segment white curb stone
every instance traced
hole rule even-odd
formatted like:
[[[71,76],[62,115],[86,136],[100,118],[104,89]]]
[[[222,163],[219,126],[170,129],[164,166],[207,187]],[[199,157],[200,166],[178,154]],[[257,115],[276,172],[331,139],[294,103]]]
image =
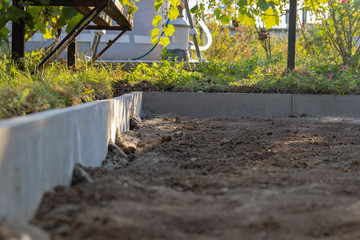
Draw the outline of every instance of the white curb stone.
[[[0,121],[0,218],[6,217],[11,220],[27,221],[33,216],[44,193],[58,185],[70,185],[73,168],[76,162],[84,166],[93,167],[99,166],[106,157],[109,142],[115,142],[116,133],[121,133],[128,130],[130,115],[141,117],[142,92],[129,93],[113,99],[93,102],[63,109],[52,110],[21,117]]]

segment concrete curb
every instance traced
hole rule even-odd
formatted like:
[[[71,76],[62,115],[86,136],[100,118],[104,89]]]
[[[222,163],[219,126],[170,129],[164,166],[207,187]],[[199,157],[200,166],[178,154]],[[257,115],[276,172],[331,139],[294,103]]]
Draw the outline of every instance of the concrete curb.
[[[0,121],[0,218],[5,217],[10,220],[26,221],[32,217],[38,206],[44,193],[58,185],[70,185],[74,163],[79,163],[85,166],[94,167],[99,166],[106,156],[108,143],[115,140],[116,134],[129,130],[129,119],[131,114],[141,117],[142,92],[134,92],[110,100],[98,101],[68,108],[43,112],[7,120]]]
[[[266,118],[277,117],[301,116],[316,117],[360,117],[360,95],[354,95],[337,96],[331,95],[271,94],[235,93],[217,93],[161,92],[155,93],[143,92],[143,114],[159,114],[174,113],[182,116],[202,118],[206,118],[217,117],[221,118],[244,117],[262,117]]]
[[[304,115],[311,117],[340,117],[353,118],[360,117],[360,95],[346,95],[342,96],[328,95],[309,95],[293,95],[292,104],[292,114],[296,116]]]

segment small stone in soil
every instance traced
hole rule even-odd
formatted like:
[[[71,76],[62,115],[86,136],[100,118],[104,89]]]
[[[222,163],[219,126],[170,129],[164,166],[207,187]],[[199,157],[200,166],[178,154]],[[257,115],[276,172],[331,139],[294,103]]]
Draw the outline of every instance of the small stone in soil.
[[[221,141],[221,145],[229,143],[234,139],[228,138],[223,138]]]
[[[123,167],[127,165],[129,160],[128,156],[117,146],[114,144],[109,144],[108,149],[108,153],[105,160],[102,162],[102,166],[106,168],[107,169],[115,169]]]
[[[137,117],[132,116],[131,118],[130,116],[130,130],[137,129],[141,126],[141,119],[140,119]]]
[[[80,164],[76,164],[74,168],[72,178],[71,185],[72,187],[78,184],[88,183],[92,183],[93,181],[89,174],[86,171]]]
[[[161,143],[170,142],[172,139],[173,138],[169,135],[165,135],[167,136],[163,136],[161,139]]]
[[[67,224],[65,224],[55,229],[54,234],[57,235],[62,235],[64,236],[70,233],[70,226]]]
[[[140,144],[139,139],[137,139],[137,138],[125,135],[121,135],[116,138],[115,145],[119,146],[122,151],[127,155],[134,154],[136,151],[137,144]]]

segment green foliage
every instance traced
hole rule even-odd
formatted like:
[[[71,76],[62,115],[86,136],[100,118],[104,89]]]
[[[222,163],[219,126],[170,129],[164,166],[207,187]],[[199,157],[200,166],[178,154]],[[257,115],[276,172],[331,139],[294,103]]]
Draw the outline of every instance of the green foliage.
[[[214,91],[247,92],[294,93],[355,94],[360,94],[360,72],[358,68],[340,64],[336,59],[328,57],[333,53],[326,51],[327,46],[321,45],[322,39],[316,34],[310,44],[316,54],[307,50],[306,42],[302,37],[297,47],[297,70],[293,72],[286,70],[287,52],[286,38],[281,35],[267,39],[272,48],[267,50],[272,54],[271,60],[262,47],[263,42],[258,40],[258,33],[250,27],[238,27],[231,36],[228,29],[213,21],[210,25],[213,38],[213,44],[203,55],[209,61],[192,68],[182,63],[176,63],[162,62],[151,67],[147,65],[142,64],[128,73],[124,73],[118,80],[123,81],[137,90],[141,90],[141,85],[146,85],[150,90],[183,91],[201,91],[210,92]],[[309,38],[317,31],[305,31],[305,35]]]
[[[79,70],[75,72],[68,70],[61,64],[52,65],[51,67],[43,70],[36,75],[32,75],[29,70],[25,71],[19,71],[8,59],[1,59],[0,64],[0,119],[23,115],[55,108],[61,108],[99,99],[109,98],[113,96],[113,91],[112,84],[113,78],[110,69],[105,67],[97,68],[85,65],[81,66]]]
[[[305,3],[305,7],[311,10],[315,15],[316,19],[320,24],[315,25],[316,30],[315,34],[321,37],[325,46],[332,49],[334,59],[340,56],[343,65],[357,66],[360,61],[360,49],[359,45],[360,27],[360,1],[356,0],[332,0],[328,1],[320,0],[307,0]],[[306,46],[310,51],[311,44]],[[315,49],[311,49],[313,52]]]
[[[26,26],[26,39],[29,40],[38,30],[43,34],[45,38],[49,39],[54,37],[58,39],[61,33],[61,29],[67,25],[78,21],[80,15],[73,8],[67,7],[50,7],[45,5],[48,4],[48,1],[44,1],[45,6],[40,7],[38,6],[29,6],[29,1],[19,1],[17,6],[15,5],[10,5],[10,1],[0,1],[0,17],[1,15],[0,24],[0,33],[3,38],[7,39],[10,33],[6,28],[7,21],[12,21],[17,22],[21,21],[25,22]]]
[[[252,27],[240,27],[235,29],[231,35],[229,27],[225,27],[214,21],[210,22],[208,26],[214,40],[212,44],[208,50],[203,53],[205,59],[212,59],[217,58],[223,61],[235,62],[256,55],[259,50],[259,46],[255,31]]]
[[[64,27],[66,32],[70,32],[73,28],[81,19],[82,15],[78,13],[71,7],[53,7],[49,6],[49,0],[42,0],[41,2],[44,6],[30,6],[30,1],[17,1],[17,5],[11,5],[11,0],[0,1],[0,43],[3,44],[9,40],[10,32],[6,27],[8,21],[19,22],[24,22],[26,25],[26,39],[28,40],[39,30],[47,40],[55,37],[54,44],[50,46],[50,50],[59,39]],[[166,47],[170,42],[168,36],[172,35],[173,26],[169,25],[170,28],[160,34],[161,25],[159,28],[159,26],[162,21],[162,15],[156,15],[153,20],[154,27],[152,34],[152,39],[153,43],[159,42]],[[174,20],[179,16],[178,6],[180,5],[180,0],[171,0],[167,1],[161,0],[156,0],[154,6],[157,13],[163,8],[167,19]],[[138,10],[135,2],[140,0],[117,0],[124,6],[127,8],[127,13],[131,15]]]
[[[210,0],[209,3],[210,8],[213,8],[214,14],[217,19],[221,21],[222,24],[228,24],[232,19],[236,19],[239,22],[245,26],[254,25],[257,19],[261,19],[267,29],[276,26],[279,22],[281,14],[283,14],[287,1],[283,0],[223,0],[219,1],[215,0]],[[205,11],[201,8],[194,8],[193,10],[196,14],[200,15]]]
[[[171,0],[167,1],[161,0],[155,0],[154,5],[157,14],[154,18],[152,24],[156,28],[152,29],[151,37],[152,39],[152,43],[155,44],[159,43],[165,47],[169,44],[170,44],[170,40],[168,37],[172,36],[172,35],[175,30],[174,26],[172,24],[168,24],[169,20],[176,20],[179,15],[178,5],[182,4],[180,0]],[[165,12],[165,18],[161,16],[164,12],[160,10],[162,9],[162,7]],[[166,24],[163,28],[162,24]],[[164,20],[164,22],[161,21]]]
[[[58,40],[61,33],[61,29],[67,26],[65,31],[69,32],[80,19],[80,15],[75,12],[72,8],[58,7],[48,7],[49,0],[42,0],[43,7],[39,7],[29,6],[29,1],[18,1],[18,6],[11,6],[10,0],[4,0],[0,2],[0,40],[3,41],[7,39],[10,33],[6,28],[7,21],[22,21],[26,23],[27,27],[27,39],[30,39],[35,32],[40,31],[47,39],[55,37],[55,42]],[[190,10],[198,16],[205,12],[206,6],[214,10],[214,14],[219,21],[223,24],[228,24],[231,20],[235,19],[245,26],[250,25],[254,25],[257,18],[260,18],[266,28],[271,28],[279,23],[279,16],[283,12],[286,1],[284,0],[224,0],[219,1],[215,0],[210,0],[206,3],[200,2]],[[171,31],[162,31],[161,23],[165,23],[161,20],[175,20],[179,15],[178,7],[182,4],[180,0],[154,0],[154,7],[157,13],[162,13],[155,16],[153,22],[154,28],[151,35],[153,44],[160,42],[165,48],[170,42],[168,37],[172,35]],[[140,0],[118,0],[122,5],[126,6],[128,13],[132,14],[139,9],[136,6],[135,2]],[[165,18],[161,17],[165,12]]]
[[[149,66],[145,63],[141,63],[135,68],[130,72],[123,72],[121,76],[118,76],[120,81],[124,81],[129,84],[134,85],[138,84],[142,82],[148,82],[157,89],[162,90],[172,90],[175,88],[186,88],[190,89],[197,88],[198,82],[203,74],[199,72],[188,70],[186,67],[187,64],[182,62],[176,62],[162,61]]]

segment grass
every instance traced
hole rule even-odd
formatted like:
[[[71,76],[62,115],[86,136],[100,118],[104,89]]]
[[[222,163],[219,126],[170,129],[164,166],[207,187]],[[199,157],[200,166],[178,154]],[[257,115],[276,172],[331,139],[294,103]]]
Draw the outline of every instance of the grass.
[[[130,71],[123,71],[120,67],[102,66],[98,67],[82,65],[75,71],[69,70],[61,64],[56,64],[32,76],[29,71],[20,71],[8,62],[1,62],[0,79],[0,119],[3,119],[56,108],[62,108],[96,100],[110,98],[125,92],[136,90],[155,91],[193,91],[216,92],[251,92],[274,93],[310,93],[317,94],[321,93],[330,94],[359,94],[360,84],[360,73],[358,68],[350,68],[342,69],[340,65],[330,71],[335,74],[330,77],[317,69],[298,70],[293,72],[285,71],[286,61],[268,62],[261,59],[252,58],[242,62],[231,63],[218,60],[211,60],[206,63],[201,63],[197,67],[189,68],[188,64],[162,61],[151,66],[140,64]]]
[[[117,80],[126,83],[129,89],[141,90],[150,86],[150,90],[167,91],[179,91],[230,92],[252,92],[275,93],[306,93],[319,94],[319,93],[340,95],[345,94],[358,94],[360,87],[360,74],[359,69],[349,67],[343,70],[340,66],[336,66],[331,71],[331,76],[315,69],[299,69],[293,72],[286,70],[286,63],[284,59],[280,61],[274,62],[265,61],[261,59],[252,58],[242,62],[230,63],[217,60],[210,60],[209,62],[200,64],[196,67],[189,69],[182,63],[177,63],[161,62],[151,67],[141,64],[130,72],[120,75]]]
[[[331,50],[317,49],[306,49],[300,37],[297,48],[296,70],[292,72],[286,70],[286,43],[280,39],[273,39],[272,54],[271,59],[267,55],[251,29],[241,29],[239,34],[230,36],[227,30],[221,28],[215,24],[212,30],[215,41],[211,47],[204,55],[209,62],[190,67],[186,63],[162,61],[152,65],[140,64],[129,71],[123,71],[122,67],[104,66],[90,66],[81,62],[75,71],[69,70],[61,63],[54,64],[32,75],[30,70],[40,58],[39,53],[30,53],[28,57],[35,60],[27,60],[25,71],[18,70],[4,54],[0,59],[0,119],[3,119],[56,108],[62,108],[96,100],[110,98],[132,90],[155,91],[192,91],[215,92],[246,92],[269,93],[291,93],[334,94],[338,95],[349,94],[360,94],[360,71],[358,67],[341,66]]]
[[[62,64],[58,64],[41,71],[35,75],[31,75],[30,70],[24,71],[20,71],[12,64],[4,58],[0,63],[1,68],[0,73],[0,119],[3,119],[56,108],[61,108],[95,100],[109,98],[113,96],[113,80],[112,73],[110,68],[102,67],[98,68],[83,66],[76,71],[67,70]]]

